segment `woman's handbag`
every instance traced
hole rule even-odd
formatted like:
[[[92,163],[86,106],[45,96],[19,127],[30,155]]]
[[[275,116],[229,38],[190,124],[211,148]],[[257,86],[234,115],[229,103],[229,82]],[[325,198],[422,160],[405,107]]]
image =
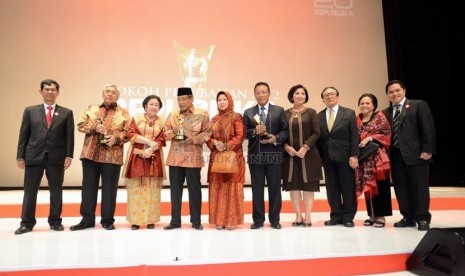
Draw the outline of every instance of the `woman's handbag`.
[[[211,168],[211,172],[218,173],[237,173],[239,170],[239,168],[237,156],[235,152],[230,150],[224,150],[226,151],[219,152],[215,155]],[[230,124],[232,125],[232,114],[231,116],[231,120]],[[226,139],[228,139],[228,135],[226,135]]]
[[[236,154],[234,151],[222,151],[224,152],[219,152],[216,154],[211,167],[211,172],[218,173],[237,173],[239,169],[238,164],[238,162]]]
[[[360,161],[364,160],[366,157],[370,155],[374,152],[379,148],[379,144],[371,141],[367,143],[365,147],[361,148],[360,149],[360,155],[358,159]]]

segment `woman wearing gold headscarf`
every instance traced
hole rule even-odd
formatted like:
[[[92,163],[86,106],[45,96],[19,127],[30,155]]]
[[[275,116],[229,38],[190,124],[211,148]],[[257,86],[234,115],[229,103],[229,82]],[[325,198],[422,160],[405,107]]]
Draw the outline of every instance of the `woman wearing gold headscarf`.
[[[218,230],[224,229],[233,230],[238,225],[242,224],[244,220],[243,206],[244,200],[243,187],[245,180],[245,165],[242,146],[245,137],[243,121],[241,114],[234,112],[234,102],[230,92],[220,91],[217,95],[217,106],[219,114],[215,115],[212,119],[212,135],[207,144],[211,151],[208,173],[209,193],[209,223],[214,224]],[[211,167],[216,154],[226,150],[230,150],[235,152],[237,157],[239,168],[238,173],[217,173],[211,172]]]

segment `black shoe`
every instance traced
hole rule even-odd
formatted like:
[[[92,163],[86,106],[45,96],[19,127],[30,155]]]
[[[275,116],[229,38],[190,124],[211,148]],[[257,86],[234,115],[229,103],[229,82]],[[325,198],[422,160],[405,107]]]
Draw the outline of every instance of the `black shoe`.
[[[274,223],[276,224],[271,224],[271,228],[277,229],[281,229],[281,224],[279,223]]]
[[[155,224],[147,224],[147,229],[154,229],[155,228]]]
[[[180,227],[182,226],[178,225],[169,224],[169,225],[164,227],[164,230],[172,230],[178,228],[182,228]]]
[[[353,221],[345,221],[343,224],[344,227],[354,227],[355,225]]]
[[[324,224],[326,226],[333,226],[343,224],[343,222],[342,221],[338,221],[330,219],[330,220],[325,221]]]
[[[264,226],[262,225],[264,224],[252,223],[250,228],[253,229],[258,229]]]
[[[31,232],[33,229],[33,227],[29,227],[22,225],[21,224],[20,228],[18,228],[15,232],[16,235],[21,234],[28,233],[26,232]]]
[[[136,230],[140,229],[140,226],[138,225],[131,225],[131,230]]]
[[[115,228],[114,224],[102,224],[102,227],[106,230],[114,230]]]
[[[197,230],[203,230],[203,228],[202,224],[197,224],[193,223],[192,225],[192,229],[193,228]]]
[[[430,229],[430,225],[428,221],[424,220],[420,220],[418,223],[418,231],[426,231]]]
[[[407,227],[415,227],[416,225],[416,223],[414,221],[406,219],[407,218],[404,218],[399,221],[395,223],[394,222],[394,227],[404,228]]]
[[[295,222],[292,222],[292,226],[295,227],[301,226],[305,224],[302,220],[302,222],[293,221]]]
[[[64,231],[64,226],[61,224],[57,224],[59,225],[51,225],[50,228],[51,229],[55,231]]]
[[[88,225],[81,222],[78,224],[70,227],[70,231],[74,231],[83,230],[85,229],[95,227],[92,225]]]

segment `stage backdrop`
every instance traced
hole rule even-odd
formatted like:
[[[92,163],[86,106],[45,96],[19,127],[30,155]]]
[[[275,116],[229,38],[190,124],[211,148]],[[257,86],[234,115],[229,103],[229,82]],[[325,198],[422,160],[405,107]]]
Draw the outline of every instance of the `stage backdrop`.
[[[121,92],[119,104],[128,108],[132,115],[142,112],[141,101],[149,94],[159,95],[165,103],[159,115],[165,117],[176,105],[176,87],[191,86],[195,93],[195,105],[208,110],[211,116],[216,114],[215,94],[220,90],[229,90],[235,97],[236,111],[241,112],[254,104],[253,87],[257,81],[269,82],[272,92],[271,101],[286,108],[292,107],[287,98],[288,89],[295,84],[302,84],[308,88],[310,95],[308,106],[320,111],[324,106],[319,95],[325,86],[335,86],[340,92],[340,105],[357,109],[358,96],[368,91],[377,94],[381,108],[388,104],[383,87],[388,80],[381,0],[201,0],[195,1],[167,0],[163,1],[147,0],[0,0],[0,87],[3,98],[0,114],[3,119],[3,129],[0,139],[2,150],[0,187],[18,187],[23,185],[23,171],[16,167],[16,153],[18,134],[23,111],[26,106],[42,103],[42,99],[38,91],[41,79],[54,78],[61,86],[58,104],[71,108],[77,121],[87,105],[101,103],[102,86],[109,83],[119,84]],[[84,134],[77,132],[73,165],[65,174],[65,186],[80,186],[82,177],[80,158]],[[202,171],[202,184],[206,182],[206,167]],[[205,146],[205,159],[209,151]],[[246,171],[247,183],[251,180]]]

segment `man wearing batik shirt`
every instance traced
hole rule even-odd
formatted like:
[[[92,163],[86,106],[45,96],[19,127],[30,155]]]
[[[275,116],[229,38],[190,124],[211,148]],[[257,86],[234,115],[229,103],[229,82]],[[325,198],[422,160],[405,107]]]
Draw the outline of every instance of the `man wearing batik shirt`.
[[[116,205],[116,198],[121,167],[123,163],[123,145],[128,141],[127,136],[128,127],[131,119],[128,111],[117,105],[116,101],[118,100],[120,94],[117,85],[111,85],[105,85],[102,93],[103,103],[99,105],[91,105],[87,108],[77,124],[79,132],[85,133],[85,138],[83,147],[80,158],[82,162],[83,171],[82,190],[82,200],[80,208],[82,219],[80,223],[70,227],[71,231],[81,230],[95,226],[95,214],[100,177],[102,181],[101,219],[100,223],[105,230],[114,230],[114,216]]]
[[[171,201],[171,223],[163,229],[170,230],[181,227],[181,210],[183,187],[184,182],[186,179],[189,195],[189,204],[192,227],[197,230],[202,230],[201,219],[201,207],[202,201],[200,175],[201,169],[204,165],[202,145],[211,137],[211,124],[208,112],[194,107],[193,104],[194,99],[191,88],[183,87],[178,89],[177,97],[179,109],[170,113],[167,118],[165,124],[165,141],[172,141],[169,152],[165,164],[169,166],[169,174]]]

